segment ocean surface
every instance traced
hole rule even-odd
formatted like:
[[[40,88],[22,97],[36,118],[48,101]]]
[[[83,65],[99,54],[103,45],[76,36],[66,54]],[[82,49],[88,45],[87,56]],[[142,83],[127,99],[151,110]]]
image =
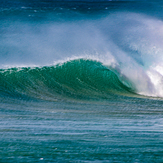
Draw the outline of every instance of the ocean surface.
[[[122,163],[163,163],[163,1],[153,0],[107,0],[62,0],[1,0],[0,3],[0,162],[5,163],[11,162],[18,163],[32,162],[33,163],[57,163],[90,163],[95,162],[100,163],[111,162]]]

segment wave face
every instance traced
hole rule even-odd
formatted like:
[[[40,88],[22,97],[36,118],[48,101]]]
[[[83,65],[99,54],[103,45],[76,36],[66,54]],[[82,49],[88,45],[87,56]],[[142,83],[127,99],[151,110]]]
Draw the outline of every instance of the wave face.
[[[62,96],[76,98],[90,98],[101,97],[103,98],[109,94],[127,94],[133,92],[141,95],[159,97],[163,97],[163,59],[162,55],[163,51],[163,27],[161,2],[159,3],[141,1],[134,1],[83,1],[79,2],[73,1],[47,1],[3,1],[0,6],[1,19],[0,20],[1,27],[0,28],[0,55],[1,81],[1,94],[14,95],[22,95],[42,98],[53,96]]]
[[[0,88],[1,95],[6,96],[25,98],[29,98],[33,97],[37,98],[46,99],[57,100],[70,98],[79,99],[94,99],[101,98],[106,99],[113,96],[118,95],[131,95],[133,91],[129,86],[129,82],[120,80],[120,79],[115,73],[104,66],[99,62],[94,61],[90,60],[79,59],[63,63],[62,65],[50,66],[49,67],[21,68],[2,69],[0,72],[0,80],[1,90]]]

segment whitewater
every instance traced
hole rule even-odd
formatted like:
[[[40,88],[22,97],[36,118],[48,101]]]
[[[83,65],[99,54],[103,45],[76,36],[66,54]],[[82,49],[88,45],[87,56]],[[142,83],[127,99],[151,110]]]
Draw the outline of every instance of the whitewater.
[[[162,162],[163,132],[163,114],[162,110],[163,94],[163,23],[162,2],[156,1],[134,1],[130,0],[108,1],[52,1],[37,0],[31,1],[13,1],[7,0],[0,3],[0,118],[1,116],[0,125],[0,139],[1,147],[0,162]]]

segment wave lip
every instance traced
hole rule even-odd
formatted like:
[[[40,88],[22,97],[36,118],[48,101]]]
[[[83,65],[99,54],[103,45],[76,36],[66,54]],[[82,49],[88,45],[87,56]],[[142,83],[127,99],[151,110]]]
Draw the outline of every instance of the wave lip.
[[[56,66],[34,67],[36,68],[29,67],[19,68],[1,69],[0,76],[1,87],[0,94],[1,96],[22,97],[45,99],[59,100],[60,99],[106,99],[112,96],[119,95],[126,95],[130,96],[134,94],[133,88],[128,85],[129,81],[125,81],[121,80],[119,76],[115,73],[103,65],[99,62],[91,60],[77,59],[66,62],[62,64],[57,64]]]

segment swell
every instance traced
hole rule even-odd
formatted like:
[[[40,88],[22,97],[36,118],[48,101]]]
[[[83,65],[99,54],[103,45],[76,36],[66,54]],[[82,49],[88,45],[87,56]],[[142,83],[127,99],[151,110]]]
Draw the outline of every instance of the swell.
[[[0,72],[0,96],[8,97],[23,98],[36,98],[46,100],[75,99],[87,99],[85,100],[94,99],[106,99],[112,96],[119,95],[123,95],[130,96],[134,94],[134,90],[131,86],[130,82],[125,79],[125,80],[120,79],[120,74],[115,73],[103,65],[99,62],[91,60],[77,59],[53,66],[35,67],[34,68],[30,67],[19,68],[1,69]]]

